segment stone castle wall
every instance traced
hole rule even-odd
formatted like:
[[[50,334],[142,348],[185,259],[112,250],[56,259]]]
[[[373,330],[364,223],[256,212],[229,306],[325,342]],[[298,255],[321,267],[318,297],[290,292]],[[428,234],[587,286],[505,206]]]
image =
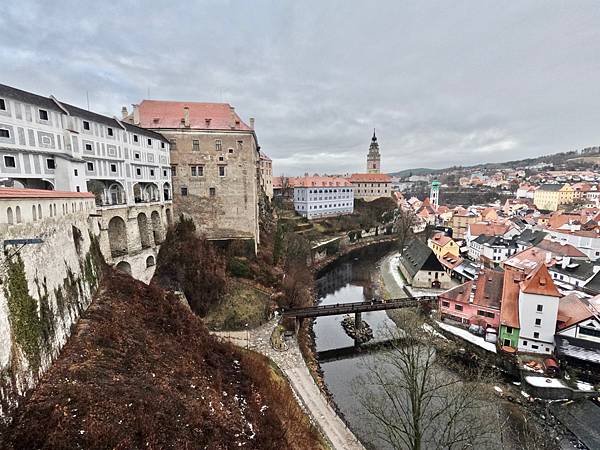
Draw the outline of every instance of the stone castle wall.
[[[45,216],[41,219],[0,226],[0,239],[4,244],[4,250],[0,253],[0,420],[7,418],[13,408],[17,406],[22,395],[32,388],[54,360],[70,335],[71,328],[90,303],[98,285],[102,264],[98,246],[91,236],[98,236],[97,222],[89,217],[90,210],[74,208],[63,215]],[[11,244],[11,239],[38,238],[44,242],[24,245]]]
[[[254,137],[251,132],[232,131],[228,132],[207,132],[196,130],[183,129],[179,130],[164,130],[160,132],[176,144],[171,146],[171,161],[176,173],[173,177],[174,206],[178,214],[185,214],[193,218],[199,232],[206,234],[209,239],[253,239],[258,242],[258,154]],[[202,167],[202,175],[192,176],[192,167]],[[219,175],[219,167],[224,167],[224,176]],[[182,188],[187,189],[187,196],[182,195]],[[216,143],[217,139],[221,141],[220,150]]]

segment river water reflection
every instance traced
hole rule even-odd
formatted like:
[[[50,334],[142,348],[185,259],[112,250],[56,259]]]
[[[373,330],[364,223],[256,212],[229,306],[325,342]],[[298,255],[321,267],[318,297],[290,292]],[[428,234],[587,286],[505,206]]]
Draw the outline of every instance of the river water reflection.
[[[385,254],[384,250],[361,253],[358,257],[341,260],[324,273],[315,283],[321,304],[347,303],[372,300],[373,292],[372,283],[378,272],[378,262]],[[361,407],[354,391],[353,382],[356,377],[366,373],[365,365],[373,355],[361,354],[345,358],[321,363],[325,382],[334,399],[339,411],[343,415],[350,427],[368,448],[388,449],[383,443],[379,442],[362,426]],[[344,331],[341,325],[343,316],[325,316],[315,320],[313,327],[317,352],[350,347],[354,345],[354,341]],[[384,337],[388,326],[395,329],[395,324],[390,320],[385,311],[362,313],[362,319],[370,325],[374,333],[374,341]]]

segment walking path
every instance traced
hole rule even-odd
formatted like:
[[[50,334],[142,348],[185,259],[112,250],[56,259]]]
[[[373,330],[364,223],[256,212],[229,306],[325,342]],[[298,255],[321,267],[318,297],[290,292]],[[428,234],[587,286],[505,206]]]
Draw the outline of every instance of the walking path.
[[[270,343],[270,336],[277,323],[277,319],[274,319],[262,326],[252,330],[236,332],[212,332],[222,339],[227,340],[238,346],[251,349],[266,356],[276,363],[287,377],[297,397],[304,408],[310,415],[334,449],[343,450],[365,450],[363,446],[353,433],[351,432],[329,404],[314,381],[305,363],[295,338],[286,341],[289,346],[288,350],[282,352],[274,350]]]

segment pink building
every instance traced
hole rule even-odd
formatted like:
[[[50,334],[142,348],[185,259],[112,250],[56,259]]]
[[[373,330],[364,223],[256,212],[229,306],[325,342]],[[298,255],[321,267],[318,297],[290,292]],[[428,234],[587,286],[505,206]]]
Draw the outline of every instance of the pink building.
[[[452,319],[467,326],[473,324],[498,329],[500,321],[500,308],[503,286],[503,273],[489,269],[483,269],[475,281],[469,281],[445,292],[439,296],[439,307],[443,317]]]

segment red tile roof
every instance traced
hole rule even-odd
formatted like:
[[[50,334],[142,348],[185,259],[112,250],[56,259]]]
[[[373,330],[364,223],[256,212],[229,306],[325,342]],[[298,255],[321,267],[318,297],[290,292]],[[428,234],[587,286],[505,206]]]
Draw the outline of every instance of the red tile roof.
[[[352,182],[368,182],[387,183],[391,183],[391,178],[389,175],[383,174],[358,173],[357,173],[356,174],[352,174],[348,180]]]
[[[433,236],[432,241],[441,246],[443,246],[452,241],[452,238],[451,238],[447,236],[442,233],[438,233]]]
[[[545,264],[540,264],[538,268],[525,278],[525,280],[521,282],[520,286],[522,292],[530,294],[542,295],[556,297],[560,297],[561,295],[554,283]]]
[[[441,259],[439,259],[441,264],[448,268],[452,270],[460,265],[465,260],[461,257],[458,257],[450,253],[446,253]]]
[[[581,322],[581,321],[592,317],[597,314],[594,308],[590,306],[586,300],[579,298],[576,294],[572,293],[560,299],[559,304],[557,322],[558,320],[558,328],[563,329],[567,328],[574,324]]]
[[[183,127],[184,111],[184,107],[188,107],[189,113],[190,128],[194,129],[211,130],[241,130],[248,131],[252,129],[242,121],[235,111],[233,107],[226,103],[179,102],[175,101],[143,100],[138,107],[140,122],[139,126],[144,128],[157,129],[165,128],[170,129]]]
[[[511,224],[489,223],[485,223],[477,223],[469,224],[469,228],[471,236],[478,236],[483,234],[490,236],[501,236],[511,229]]]
[[[519,314],[518,301],[520,289],[519,283],[522,279],[523,275],[521,273],[511,270],[505,270],[503,277],[503,285],[501,306],[500,321],[501,325],[516,328],[520,328]]]
[[[299,177],[295,179],[294,184],[295,187],[329,187],[342,186],[349,187],[353,185],[346,179],[344,178],[334,177],[330,177],[310,176],[308,177]]]
[[[59,191],[36,189],[5,188],[4,188],[0,188],[0,198],[4,199],[21,198],[95,198],[94,194],[89,192],[75,192]]]
[[[450,300],[462,303],[469,303],[472,289],[474,281],[468,281],[463,284],[449,290],[439,295],[439,299]]]
[[[538,267],[540,263],[551,263],[552,260],[550,252],[536,247],[531,247],[513,255],[502,263],[504,268],[511,267],[523,272],[527,274]]]
[[[477,278],[475,296],[474,294],[473,303],[482,306],[499,309],[501,304],[503,287],[503,280],[504,276],[503,272],[500,272],[489,269],[484,269]]]
[[[553,254],[557,256],[564,256],[578,258],[584,258],[588,256],[582,252],[578,249],[572,245],[560,242],[552,241],[548,239],[544,239],[538,243],[536,247],[540,248]]]

